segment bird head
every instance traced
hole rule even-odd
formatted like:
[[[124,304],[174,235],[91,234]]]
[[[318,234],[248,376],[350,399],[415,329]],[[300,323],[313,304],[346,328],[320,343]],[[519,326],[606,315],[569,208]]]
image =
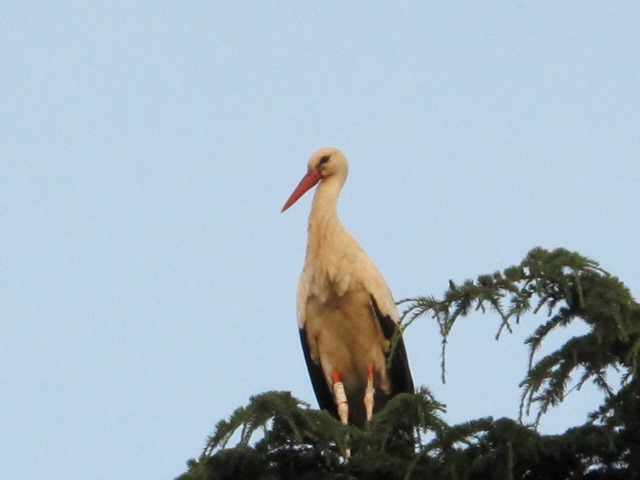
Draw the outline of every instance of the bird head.
[[[348,171],[348,163],[345,156],[339,149],[332,147],[325,147],[315,152],[308,161],[307,172],[293,192],[280,212],[284,212],[309,190],[319,183],[319,182],[331,177],[338,178],[342,184],[346,179]]]

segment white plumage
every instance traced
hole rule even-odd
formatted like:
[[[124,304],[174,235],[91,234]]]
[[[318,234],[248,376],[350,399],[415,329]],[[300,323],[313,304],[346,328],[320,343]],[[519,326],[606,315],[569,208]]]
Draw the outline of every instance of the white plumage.
[[[343,421],[361,426],[394,395],[401,392],[413,392],[413,384],[402,339],[394,351],[390,369],[386,368],[390,340],[397,327],[399,315],[391,293],[379,271],[358,243],[341,223],[337,215],[337,200],[348,175],[348,163],[342,152],[334,148],[322,148],[309,159],[307,173],[284,206],[282,211],[286,210],[308,190],[318,184],[313,200],[309,221],[306,255],[297,293],[297,316],[303,350],[316,395],[321,408],[328,410]]]

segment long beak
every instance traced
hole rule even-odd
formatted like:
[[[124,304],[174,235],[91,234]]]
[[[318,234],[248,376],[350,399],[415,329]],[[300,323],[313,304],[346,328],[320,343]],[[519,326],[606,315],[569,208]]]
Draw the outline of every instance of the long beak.
[[[288,209],[292,205],[310,189],[316,185],[322,178],[320,173],[314,169],[310,169],[302,179],[282,208],[281,213]]]

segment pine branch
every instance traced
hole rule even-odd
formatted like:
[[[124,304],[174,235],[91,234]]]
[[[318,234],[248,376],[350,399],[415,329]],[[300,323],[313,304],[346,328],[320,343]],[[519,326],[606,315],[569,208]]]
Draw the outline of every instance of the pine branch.
[[[500,320],[496,340],[505,328],[511,332],[512,324],[519,324],[522,316],[528,312],[538,314],[544,310],[549,319],[542,323],[525,342],[529,347],[529,368],[520,385],[523,389],[520,406],[521,415],[535,404],[537,408],[536,423],[550,407],[561,403],[577,370],[584,369],[578,385],[592,379],[606,394],[609,390],[602,375],[607,369],[621,367],[631,375],[636,376],[640,362],[640,307],[623,284],[599,266],[595,261],[564,249],[548,250],[536,248],[531,250],[520,264],[492,274],[481,275],[475,280],[467,280],[459,285],[452,281],[440,300],[432,296],[407,299],[398,302],[406,306],[402,316],[408,325],[420,317],[432,317],[438,324],[441,336],[441,368],[443,383],[446,379],[446,352],[448,336],[458,318],[467,316],[476,311],[498,313]],[[536,356],[543,342],[552,331],[569,325],[577,319],[584,321],[591,331],[581,339],[570,339],[560,349],[536,361]]]
[[[216,426],[212,435],[208,437],[203,455],[210,455],[217,449],[225,448],[234,433],[240,429],[239,445],[248,445],[255,432],[259,430],[267,432],[270,426],[270,422],[277,422],[279,428],[287,431],[295,442],[300,442],[316,437],[315,430],[319,425],[332,425],[326,419],[331,417],[326,413],[319,416],[309,408],[308,404],[297,399],[287,392],[265,392],[265,393],[251,397],[249,405],[235,410],[228,421],[220,421]]]

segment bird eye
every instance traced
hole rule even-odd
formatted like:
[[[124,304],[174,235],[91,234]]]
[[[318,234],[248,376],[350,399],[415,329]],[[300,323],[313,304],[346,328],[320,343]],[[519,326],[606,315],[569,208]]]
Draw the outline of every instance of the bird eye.
[[[321,166],[325,164],[329,161],[330,157],[330,155],[326,155],[322,157],[321,156],[320,162],[319,160],[318,166]]]

